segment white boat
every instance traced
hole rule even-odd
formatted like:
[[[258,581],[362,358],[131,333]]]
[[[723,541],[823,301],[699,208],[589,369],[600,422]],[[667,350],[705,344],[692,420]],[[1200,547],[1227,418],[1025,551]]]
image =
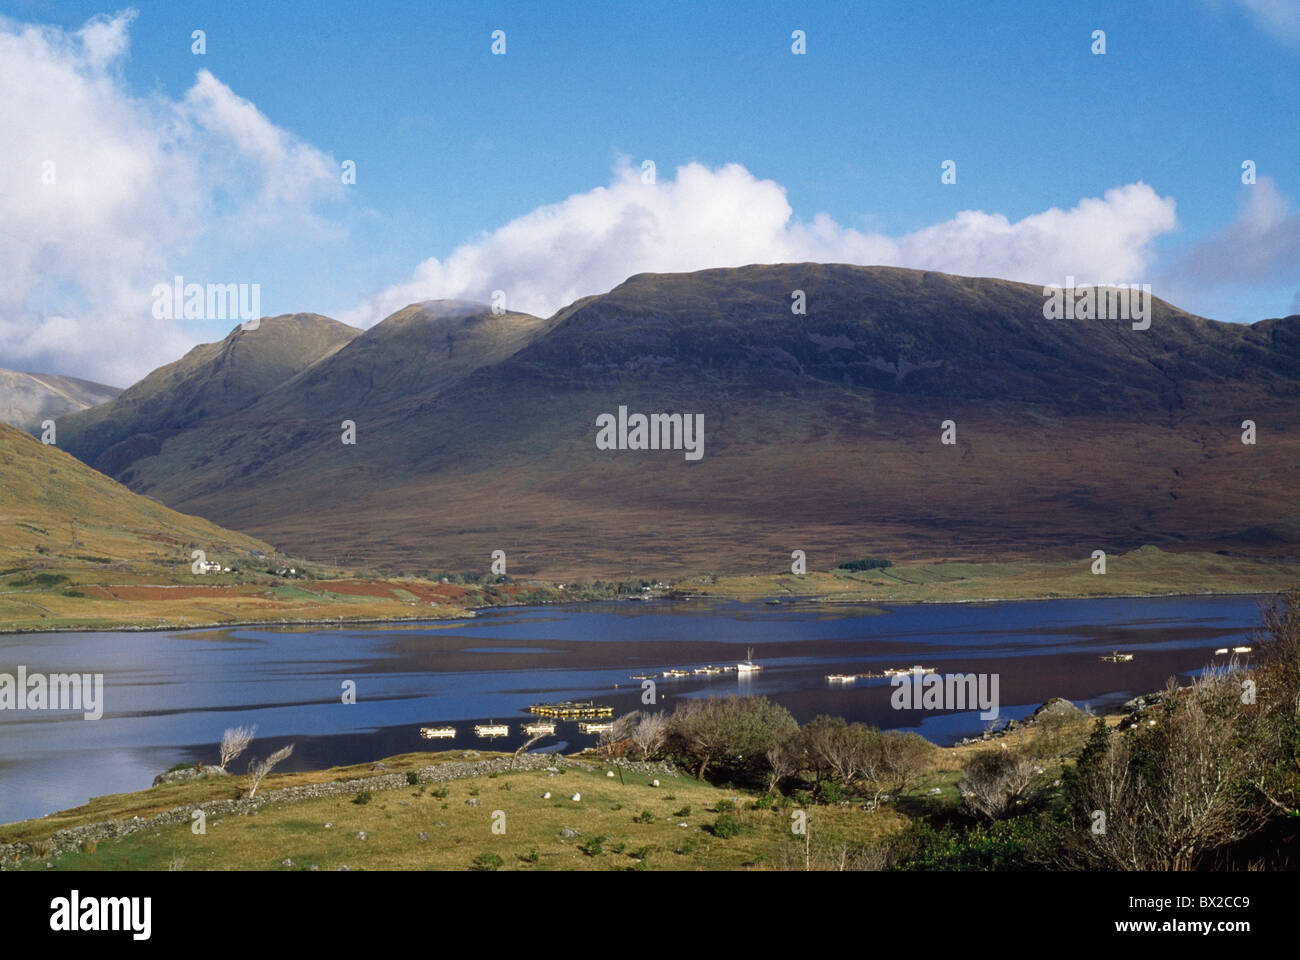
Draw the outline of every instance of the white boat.
[[[853,682],[857,679],[856,675],[836,674],[826,674],[826,680],[833,682],[846,683]]]
[[[609,722],[579,722],[578,726],[581,733],[588,734],[596,734],[608,731],[613,728],[613,723]]]
[[[474,728],[475,734],[480,737],[485,737],[508,736],[510,727],[506,724],[489,723],[487,724],[476,724]]]
[[[523,732],[527,735],[531,736],[550,735],[554,735],[556,728],[556,724],[552,722],[531,722],[522,724]]]
[[[736,667],[737,672],[742,675],[757,672],[763,669],[761,665],[757,665],[752,662],[752,648],[747,648],[747,658],[744,662],[739,662]]]
[[[1215,655],[1225,655],[1229,653],[1229,648],[1225,647],[1220,647],[1222,648],[1218,648],[1214,651]]]
[[[1252,652],[1252,646],[1237,646],[1233,648],[1233,653],[1247,653]]]
[[[455,738],[457,729],[453,726],[432,726],[428,727],[420,727],[420,736],[426,739],[449,738]]]

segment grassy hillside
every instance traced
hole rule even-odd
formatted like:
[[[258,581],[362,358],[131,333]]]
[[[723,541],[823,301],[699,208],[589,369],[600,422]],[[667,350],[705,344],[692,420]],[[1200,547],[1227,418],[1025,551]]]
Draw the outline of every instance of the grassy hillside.
[[[160,368],[107,404],[59,419],[59,443],[80,459],[119,479],[134,459],[157,448],[170,433],[239,410],[353,339],[361,331],[317,314],[296,314],[263,318],[255,331],[236,326],[222,342],[198,345],[178,361]]]
[[[460,615],[468,605],[508,601],[524,596],[524,589],[510,584],[491,589],[415,581],[390,582],[372,579],[292,580],[265,572],[301,563],[262,541],[170,509],[99,474],[66,453],[6,424],[0,428],[0,631],[105,628],[119,626],[190,626],[256,621],[410,619]],[[206,559],[238,572],[194,574],[192,550],[203,550]],[[312,574],[337,577],[337,570],[314,570]]]

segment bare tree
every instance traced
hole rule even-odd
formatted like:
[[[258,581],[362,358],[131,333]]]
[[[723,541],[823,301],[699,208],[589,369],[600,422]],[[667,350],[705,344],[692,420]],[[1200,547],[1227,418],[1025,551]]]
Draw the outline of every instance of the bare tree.
[[[665,742],[668,730],[668,718],[666,714],[661,712],[643,714],[631,734],[631,738],[641,751],[644,757],[648,757],[659,750]]]
[[[251,763],[249,768],[252,781],[248,799],[253,798],[263,778],[280,762],[292,754],[294,745],[290,744],[273,753],[265,761],[255,761]]]
[[[220,746],[220,760],[219,767],[223,770],[245,750],[251,742],[255,734],[257,728],[255,724],[251,727],[242,726],[226,729],[223,735]]]
[[[611,753],[614,745],[631,737],[642,716],[639,711],[633,711],[619,717],[610,724],[609,728],[601,733],[598,742],[600,747]]]
[[[1019,749],[981,751],[974,755],[963,769],[963,774],[958,786],[965,803],[974,813],[992,819],[1010,814],[1025,797],[1035,776],[1041,770],[1032,759]]]
[[[765,756],[768,763],[768,792],[773,793],[784,779],[797,773],[805,766],[806,759],[802,737],[797,733],[780,739],[767,750]]]

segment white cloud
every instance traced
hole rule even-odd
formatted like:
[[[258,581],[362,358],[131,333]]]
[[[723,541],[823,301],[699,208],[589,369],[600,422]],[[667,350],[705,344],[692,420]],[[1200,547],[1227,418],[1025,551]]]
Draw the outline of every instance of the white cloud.
[[[1276,38],[1290,44],[1300,45],[1300,2],[1296,0],[1237,0],[1259,27]]]
[[[1177,227],[1174,201],[1140,182],[1108,190],[1102,199],[1086,198],[1067,211],[1054,208],[1013,222],[1001,215],[967,210],[947,221],[898,237],[849,229],[821,213],[808,222],[795,220],[783,186],[757,178],[737,163],[711,169],[694,162],[677,169],[675,179],[643,185],[639,172],[620,162],[609,185],[539,208],[455,250],[444,260],[428,259],[418,265],[411,280],[389,288],[340,318],[357,326],[369,326],[411,302],[427,299],[490,300],[492,290],[506,291],[507,307],[544,316],[582,296],[604,292],[639,272],[674,272],[759,263],[813,261],[902,266],[1039,283],[1063,283],[1067,275],[1095,282],[1140,282],[1150,267],[1152,241]]]
[[[1300,271],[1300,215],[1270,177],[1260,177],[1257,183],[1242,187],[1239,213],[1227,227],[1193,247],[1170,271],[1170,282],[1191,290],[1202,290],[1223,285],[1251,283],[1293,282]]]
[[[279,128],[208,72],[200,71],[192,88],[179,100],[131,95],[120,75],[134,10],[111,17],[95,17],[77,31],[23,24],[0,17],[0,168],[6,172],[0,187],[0,365],[74,374],[126,385],[159,364],[178,358],[196,339],[174,323],[155,320],[151,314],[153,284],[170,281],[179,258],[191,252],[236,246],[229,237],[257,237],[275,229],[318,238],[329,226],[313,213],[317,202],[342,194],[336,166],[329,157]],[[190,277],[201,282],[258,282],[261,277]],[[42,179],[52,169],[54,183]]]

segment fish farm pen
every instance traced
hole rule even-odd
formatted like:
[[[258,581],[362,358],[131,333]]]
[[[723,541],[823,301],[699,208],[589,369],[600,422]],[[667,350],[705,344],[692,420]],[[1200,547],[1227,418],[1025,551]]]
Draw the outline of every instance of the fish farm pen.
[[[531,704],[528,709],[530,713],[538,716],[561,719],[572,719],[612,717],[614,713],[613,706],[600,705],[590,701],[584,702],[576,702],[567,701],[558,703]]]

